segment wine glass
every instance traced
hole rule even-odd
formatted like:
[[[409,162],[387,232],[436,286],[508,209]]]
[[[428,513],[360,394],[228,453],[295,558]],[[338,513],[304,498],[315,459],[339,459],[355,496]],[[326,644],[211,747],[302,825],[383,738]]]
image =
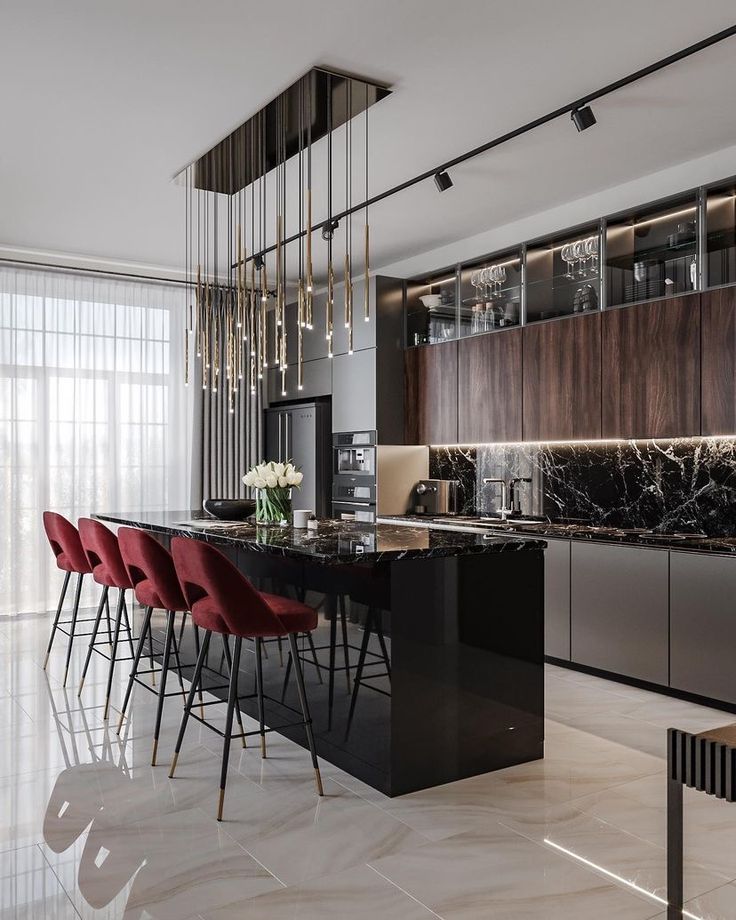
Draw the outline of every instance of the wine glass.
[[[584,277],[586,273],[584,265],[586,258],[585,244],[584,240],[576,240],[573,245],[573,254],[574,258],[578,263],[578,275]]]
[[[598,238],[595,236],[591,236],[585,240],[585,250],[586,254],[590,260],[592,272],[596,272],[598,265]]]
[[[574,275],[572,267],[574,261],[573,250],[573,244],[569,243],[562,246],[561,256],[566,265],[566,270],[565,277],[572,279]]]

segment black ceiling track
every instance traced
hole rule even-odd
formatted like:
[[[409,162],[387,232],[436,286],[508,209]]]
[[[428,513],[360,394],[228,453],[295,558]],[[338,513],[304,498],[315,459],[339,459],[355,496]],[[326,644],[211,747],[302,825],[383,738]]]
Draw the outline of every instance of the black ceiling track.
[[[352,206],[338,213],[332,214],[332,221],[339,221],[350,214],[357,213],[364,209],[422,182],[433,178],[438,173],[444,172],[565,115],[569,115],[576,110],[634,83],[736,35],[736,25],[732,25],[651,64],[568,103],[517,128],[472,149]],[[247,262],[254,258],[259,259],[276,249],[274,244],[248,256]],[[282,245],[292,243],[311,229],[306,229],[283,240]],[[319,230],[322,224],[315,224],[310,232]]]
[[[313,68],[281,93],[234,131],[191,164],[194,188],[231,195],[236,194],[307,147],[308,142],[313,143],[391,94],[390,88],[371,81],[321,68]],[[300,104],[310,114],[308,119],[300,118]],[[350,108],[345,104],[349,98]],[[285,125],[279,120],[284,117]],[[305,107],[303,100],[309,100]]]

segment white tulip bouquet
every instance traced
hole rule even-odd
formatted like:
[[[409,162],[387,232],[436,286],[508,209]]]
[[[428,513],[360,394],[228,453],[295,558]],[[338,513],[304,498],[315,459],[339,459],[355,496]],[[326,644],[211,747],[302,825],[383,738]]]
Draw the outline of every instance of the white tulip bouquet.
[[[243,478],[244,485],[256,489],[256,521],[266,523],[281,523],[289,520],[291,509],[291,489],[300,487],[304,475],[290,461],[285,463],[272,461],[260,463],[249,470]]]

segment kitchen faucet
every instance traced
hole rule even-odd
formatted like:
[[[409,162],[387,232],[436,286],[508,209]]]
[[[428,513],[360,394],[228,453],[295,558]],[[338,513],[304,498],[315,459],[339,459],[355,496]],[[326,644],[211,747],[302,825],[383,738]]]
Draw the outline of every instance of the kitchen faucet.
[[[483,484],[500,484],[501,488],[501,508],[497,509],[498,514],[502,520],[506,520],[509,515],[513,513],[513,509],[508,507],[507,508],[508,485],[506,480],[502,478],[483,478]]]
[[[510,507],[514,513],[518,514],[522,513],[520,496],[517,487],[518,484],[525,483],[530,483],[533,481],[528,477],[516,477],[509,480],[509,493]]]
[[[515,477],[507,480],[502,478],[485,478],[482,480],[483,484],[500,484],[501,488],[501,508],[496,510],[502,520],[506,520],[510,514],[521,514],[521,508],[520,499],[517,486],[521,483],[531,483],[531,479],[527,477]]]

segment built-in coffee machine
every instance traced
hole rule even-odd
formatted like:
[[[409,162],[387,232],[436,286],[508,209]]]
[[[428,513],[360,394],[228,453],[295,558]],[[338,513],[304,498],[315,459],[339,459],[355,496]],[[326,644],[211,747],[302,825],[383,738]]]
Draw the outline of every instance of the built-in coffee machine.
[[[333,481],[332,494],[333,518],[346,518],[366,522],[374,522],[376,515],[376,454],[375,431],[362,432],[338,433],[333,435]]]

